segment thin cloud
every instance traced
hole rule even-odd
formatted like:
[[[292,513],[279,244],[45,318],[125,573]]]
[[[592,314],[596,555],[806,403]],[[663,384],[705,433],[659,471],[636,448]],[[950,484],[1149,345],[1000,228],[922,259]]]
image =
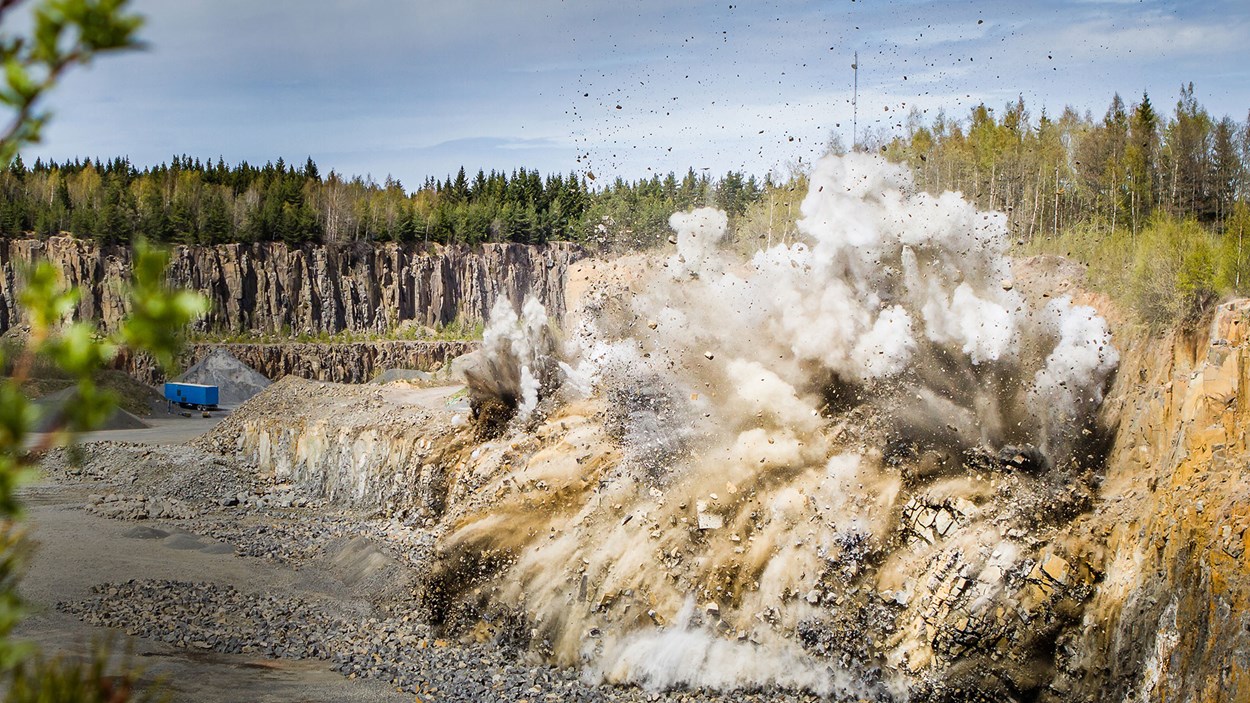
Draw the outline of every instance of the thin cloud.
[[[328,173],[392,173],[410,185],[459,167],[536,168],[545,172],[592,169],[601,177],[634,177],[687,167],[762,172],[814,157],[833,133],[850,144],[852,55],[859,51],[859,127],[876,135],[899,130],[912,106],[960,118],[979,102],[998,107],[1022,94],[1033,113],[1058,114],[1066,104],[1100,111],[1112,94],[1170,96],[1181,83],[1193,80],[1211,112],[1245,115],[1248,93],[1250,10],[1242,2],[1119,5],[1117,0],[1001,3],[978,0],[937,5],[928,2],[836,3],[794,0],[707,4],[648,0],[624,3],[353,0],[330,2],[225,0],[134,0],[147,17],[147,51],[108,57],[67,79],[52,102],[58,114],[30,158],[125,154],[141,164],[158,162],[180,152],[260,163],[280,157],[301,160],[310,152]]]
[[[883,41],[903,47],[931,47],[947,44],[976,41],[985,38],[990,28],[983,24],[965,22],[963,23],[947,23],[923,25],[887,29],[875,35]]]
[[[1176,58],[1200,56],[1215,56],[1232,49],[1245,42],[1247,31],[1245,23],[1233,19],[1221,22],[1189,21],[1166,15],[1157,15],[1149,18],[1140,18],[1130,26],[1125,26],[1121,20],[1113,17],[1102,17],[1066,28],[1060,33],[1056,49],[1073,57],[1091,59],[1127,58],[1147,56]]]

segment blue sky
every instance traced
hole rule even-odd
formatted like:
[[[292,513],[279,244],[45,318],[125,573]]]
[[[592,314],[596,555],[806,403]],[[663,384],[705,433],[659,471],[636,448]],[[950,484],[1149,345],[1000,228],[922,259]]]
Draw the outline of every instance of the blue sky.
[[[1061,2],[810,0],[683,2],[676,0],[133,0],[133,7],[147,17],[144,51],[107,57],[66,79],[51,103],[57,112],[41,146],[27,150],[24,158],[127,155],[139,166],[164,161],[174,154],[260,163],[281,157],[301,163],[310,154],[325,171],[399,178],[409,189],[459,168],[569,170],[632,178],[687,168],[781,173],[820,154],[832,133],[851,142],[852,52],[859,51],[859,129],[894,129],[912,108],[962,117],[979,101],[998,108],[1022,94],[1031,112],[1058,114],[1066,104],[1101,115],[1116,90],[1131,104],[1146,90],[1159,110],[1170,111],[1182,82],[1194,81],[1197,97],[1213,114],[1245,121],[1250,104],[1250,2],[1226,0],[1165,3],[1146,0],[1065,0]]]

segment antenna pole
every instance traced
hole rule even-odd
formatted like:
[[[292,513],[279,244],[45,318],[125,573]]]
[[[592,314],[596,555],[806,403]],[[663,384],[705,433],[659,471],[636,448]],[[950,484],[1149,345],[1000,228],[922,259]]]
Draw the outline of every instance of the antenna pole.
[[[858,52],[855,51],[852,67],[853,71],[853,133],[852,138],[851,151],[857,151],[857,111],[858,79]]]

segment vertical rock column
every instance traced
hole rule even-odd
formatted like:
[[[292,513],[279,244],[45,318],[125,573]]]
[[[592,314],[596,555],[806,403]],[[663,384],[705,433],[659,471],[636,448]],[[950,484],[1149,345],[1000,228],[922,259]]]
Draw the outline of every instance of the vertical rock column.
[[[536,295],[556,317],[564,313],[564,281],[568,266],[583,255],[579,247],[564,242],[535,246],[507,243],[485,244],[480,247],[400,244],[292,247],[280,242],[173,248],[171,253],[170,284],[203,292],[211,302],[212,310],[197,326],[209,333],[336,334],[345,331],[380,334],[409,319],[430,326],[462,321],[468,324],[483,323],[497,297],[504,296],[518,306],[526,295]],[[19,322],[16,301],[22,285],[20,270],[35,260],[46,259],[61,271],[66,283],[81,289],[76,319],[96,320],[106,329],[114,329],[125,313],[124,288],[131,269],[131,253],[126,247],[110,247],[68,237],[53,237],[46,240],[0,240],[0,333]]]

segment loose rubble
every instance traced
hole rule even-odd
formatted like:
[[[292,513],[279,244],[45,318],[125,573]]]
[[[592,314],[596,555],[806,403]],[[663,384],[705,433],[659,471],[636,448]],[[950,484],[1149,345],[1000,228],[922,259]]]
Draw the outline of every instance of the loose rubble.
[[[162,580],[132,580],[124,583],[100,584],[86,600],[58,604],[57,608],[94,625],[123,629],[128,635],[145,637],[186,649],[273,658],[328,660],[333,670],[351,678],[383,679],[398,690],[445,701],[515,700],[604,701],[634,702],[664,700],[687,701],[691,703],[731,701],[796,703],[821,699],[809,694],[779,691],[678,691],[663,695],[634,688],[603,687],[585,683],[575,669],[530,665],[518,659],[515,651],[491,642],[464,645],[439,638],[426,624],[412,614],[381,618],[350,612],[321,601],[241,592],[226,585]]]
[[[172,519],[185,520],[194,517],[196,513],[188,506],[177,499],[154,496],[150,497],[142,494],[132,495],[110,493],[88,495],[86,510],[104,517],[131,520],[162,519]]]
[[[256,494],[264,484],[234,458],[185,446],[151,445],[122,442],[90,442],[66,449],[54,449],[45,453],[39,466],[47,479],[59,483],[74,483],[95,482],[124,489],[111,492],[120,493],[155,495],[180,501],[190,506],[216,505],[242,494]]]

